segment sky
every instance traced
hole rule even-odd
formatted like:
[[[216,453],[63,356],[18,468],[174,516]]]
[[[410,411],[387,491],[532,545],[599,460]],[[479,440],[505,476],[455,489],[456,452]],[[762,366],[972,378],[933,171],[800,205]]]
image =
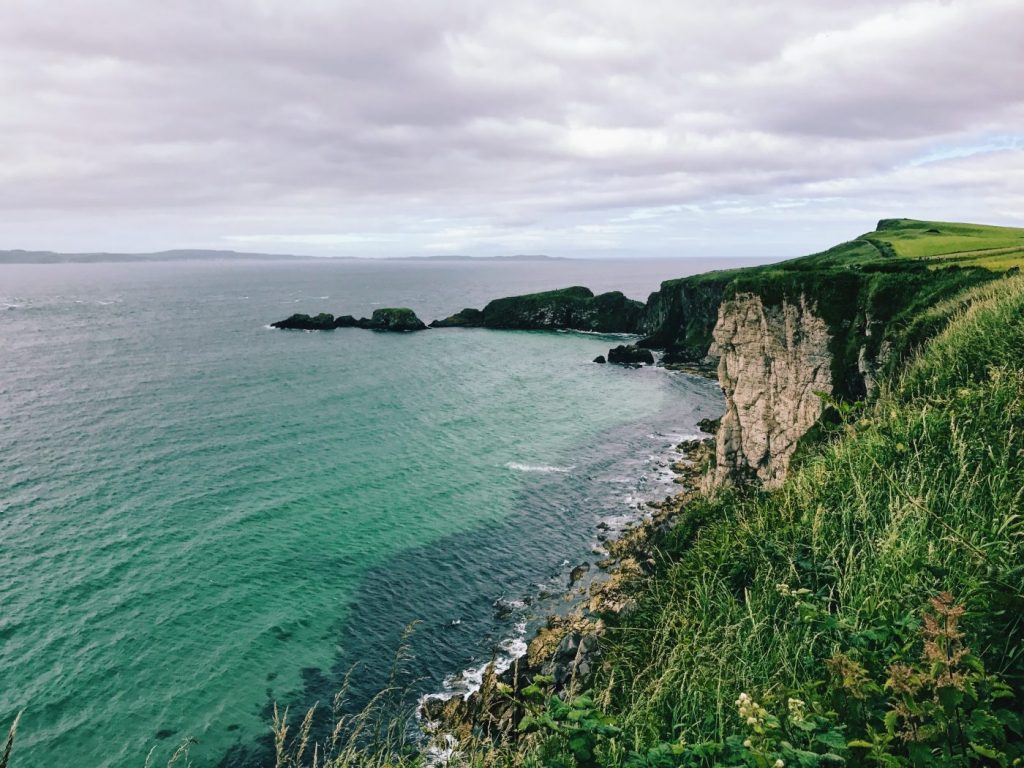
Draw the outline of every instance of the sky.
[[[144,251],[174,248],[214,248],[327,256],[490,255],[536,253],[573,257],[792,256],[824,248],[872,229],[880,217],[908,217],[1024,226],[1024,1],[1008,0],[958,2],[623,0],[476,2],[300,0],[4,0],[0,8],[0,247],[70,251]]]

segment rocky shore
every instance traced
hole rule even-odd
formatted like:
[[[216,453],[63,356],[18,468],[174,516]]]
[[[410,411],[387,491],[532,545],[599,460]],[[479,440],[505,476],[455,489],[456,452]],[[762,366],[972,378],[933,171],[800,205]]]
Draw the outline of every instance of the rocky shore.
[[[528,642],[526,652],[512,661],[508,668],[499,672],[494,661],[485,669],[479,689],[465,696],[428,697],[422,702],[420,713],[430,738],[438,743],[515,739],[517,724],[524,714],[518,693],[535,682],[539,675],[554,693],[585,689],[592,674],[600,668],[602,638],[618,617],[626,617],[636,606],[631,594],[631,583],[652,573],[656,555],[652,543],[657,535],[669,529],[687,501],[699,491],[712,465],[714,454],[714,434],[719,420],[702,420],[698,425],[707,436],[685,441],[675,446],[676,458],[669,463],[680,491],[659,501],[647,501],[643,514],[616,538],[610,538],[607,523],[598,524],[598,538],[605,548],[596,561],[579,563],[569,571],[568,587],[560,599],[573,607],[564,614],[550,614]],[[586,586],[582,583],[593,569],[596,573]]]

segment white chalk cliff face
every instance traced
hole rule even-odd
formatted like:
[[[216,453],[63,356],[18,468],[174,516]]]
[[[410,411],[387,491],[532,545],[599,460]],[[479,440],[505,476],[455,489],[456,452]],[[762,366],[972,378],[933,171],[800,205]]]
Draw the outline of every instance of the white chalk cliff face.
[[[727,406],[717,436],[716,465],[708,481],[716,485],[731,480],[754,480],[771,489],[782,483],[798,441],[821,415],[823,404],[817,392],[832,393],[830,335],[826,324],[802,296],[798,304],[785,301],[779,306],[765,306],[760,297],[752,294],[741,294],[722,303],[713,335],[714,342],[709,353],[719,356],[719,380],[726,397]]]

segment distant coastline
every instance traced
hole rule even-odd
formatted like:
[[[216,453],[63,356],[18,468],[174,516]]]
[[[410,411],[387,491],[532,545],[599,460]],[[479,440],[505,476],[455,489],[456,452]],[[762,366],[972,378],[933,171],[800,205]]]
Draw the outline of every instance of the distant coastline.
[[[185,249],[176,249],[153,252],[125,253],[101,252],[65,253],[53,251],[41,251],[13,249],[0,251],[0,264],[117,263],[185,261],[288,261],[294,260],[339,261],[489,261],[516,262],[551,261],[568,260],[564,257],[556,257],[539,254],[525,254],[492,256],[442,255],[391,257],[318,256],[289,254],[273,254],[227,250]]]

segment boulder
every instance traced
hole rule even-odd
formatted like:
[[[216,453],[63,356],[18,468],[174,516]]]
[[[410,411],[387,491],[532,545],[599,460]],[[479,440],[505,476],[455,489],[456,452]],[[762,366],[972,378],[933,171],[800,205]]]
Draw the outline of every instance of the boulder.
[[[705,418],[698,421],[697,425],[699,429],[708,434],[716,435],[721,423],[721,416],[715,419]]]
[[[601,364],[606,364],[607,360],[606,359],[603,355],[598,355],[593,361],[594,363]]]
[[[569,586],[572,587],[586,576],[590,569],[590,563],[585,562],[579,565],[578,565],[571,570],[569,577]]]
[[[587,678],[594,669],[599,652],[599,641],[595,634],[583,634],[579,632],[571,632],[563,638],[550,661],[542,664],[541,673],[553,677],[556,688],[563,688],[571,677]]]
[[[632,345],[621,345],[610,350],[607,357],[609,363],[625,365],[638,365],[642,364],[653,365],[655,361],[652,353],[649,349],[645,349]]]

